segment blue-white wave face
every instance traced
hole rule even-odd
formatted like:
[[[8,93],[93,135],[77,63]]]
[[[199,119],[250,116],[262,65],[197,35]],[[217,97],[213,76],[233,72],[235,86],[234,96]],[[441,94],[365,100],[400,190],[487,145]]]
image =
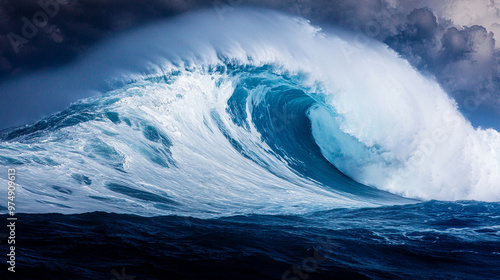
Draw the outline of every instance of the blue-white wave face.
[[[458,112],[456,105],[434,80],[422,76],[407,63],[385,47],[370,41],[363,43],[344,35],[326,34],[302,20],[272,13],[244,10],[228,14],[222,23],[215,14],[203,13],[144,29],[103,46],[77,64],[62,72],[26,78],[4,86],[5,92],[29,89],[37,79],[56,81],[66,78],[68,84],[89,84],[89,89],[113,80],[105,94],[79,101],[68,108],[34,124],[4,131],[0,145],[2,169],[17,166],[20,188],[17,195],[19,211],[77,213],[100,210],[144,215],[175,214],[201,217],[252,213],[261,214],[295,214],[345,207],[358,207],[410,203],[410,198],[451,200],[469,199],[500,201],[500,136],[497,131],[476,129]],[[53,85],[54,95],[62,94]],[[97,69],[103,73],[100,77],[94,73]]]

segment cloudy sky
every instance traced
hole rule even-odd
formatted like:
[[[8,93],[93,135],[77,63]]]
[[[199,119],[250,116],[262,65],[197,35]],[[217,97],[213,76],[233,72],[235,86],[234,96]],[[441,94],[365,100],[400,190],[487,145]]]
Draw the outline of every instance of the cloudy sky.
[[[0,0],[0,83],[34,72],[66,64],[77,58],[98,42],[124,31],[146,24],[198,9],[213,9],[221,15],[241,6],[255,6],[275,9],[302,16],[323,27],[333,26],[364,34],[387,44],[410,62],[424,74],[434,76],[457,102],[462,112],[477,126],[500,128],[500,44],[495,42],[500,36],[500,0],[287,0],[185,0],[22,0]]]

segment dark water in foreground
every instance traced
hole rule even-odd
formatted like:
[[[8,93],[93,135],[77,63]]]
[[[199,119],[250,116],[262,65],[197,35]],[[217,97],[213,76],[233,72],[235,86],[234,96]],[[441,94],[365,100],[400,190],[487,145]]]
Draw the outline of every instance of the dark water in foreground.
[[[217,279],[450,279],[500,279],[500,203],[444,202],[433,201],[413,205],[360,209],[341,209],[295,216],[237,216],[206,220],[173,216],[147,218],[131,215],[122,215],[99,212],[76,215],[51,214],[19,215],[16,230],[16,273],[8,272],[5,260],[1,265],[1,279]],[[6,241],[2,239],[2,253],[4,260],[7,252]]]

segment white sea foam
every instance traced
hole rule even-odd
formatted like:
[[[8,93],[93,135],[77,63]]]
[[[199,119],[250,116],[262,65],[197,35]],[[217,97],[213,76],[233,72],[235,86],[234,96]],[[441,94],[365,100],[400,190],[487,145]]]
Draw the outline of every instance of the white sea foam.
[[[308,93],[320,103],[309,111],[314,136],[325,157],[343,172],[359,182],[408,197],[449,200],[468,199],[500,201],[500,136],[496,130],[474,129],[458,110],[455,104],[432,78],[422,76],[405,61],[382,44],[368,40],[354,40],[348,33],[327,34],[304,20],[273,12],[242,9],[227,14],[222,22],[214,12],[202,12],[141,29],[102,45],[73,65],[63,69],[24,78],[1,86],[4,96],[53,95],[56,101],[35,112],[31,117],[49,113],[71,99],[87,95],[93,89],[118,88],[115,94],[122,97],[115,106],[118,113],[131,119],[139,116],[163,130],[173,141],[171,152],[178,167],[169,169],[152,166],[139,146],[141,123],[106,127],[94,120],[44,135],[39,142],[28,147],[17,142],[2,143],[2,154],[27,161],[28,157],[50,158],[59,163],[56,167],[33,162],[23,165],[20,199],[26,202],[24,212],[81,212],[97,210],[138,213],[147,215],[172,212],[155,208],[153,203],[119,194],[106,187],[106,182],[119,181],[135,189],[168,196],[184,206],[186,213],[204,212],[223,213],[288,213],[342,207],[374,205],[349,196],[327,191],[322,187],[291,172],[279,159],[270,157],[255,128],[249,134],[230,122],[225,107],[235,85],[228,77],[203,74],[202,67],[221,63],[221,57],[242,64],[260,65],[269,64],[278,65],[285,71],[307,73],[307,85],[317,89]],[[232,136],[243,142],[268,163],[274,174],[236,152],[209,117],[212,109],[218,112]],[[126,173],[121,174],[111,167],[104,167],[99,158],[91,158],[96,148],[91,145],[100,141],[112,147],[121,159]],[[138,81],[180,69],[181,76],[171,85],[153,82],[138,82],[125,87],[126,82]],[[86,173],[94,182],[89,186],[78,185],[70,176],[75,173]],[[55,194],[51,186],[61,184],[73,195]],[[56,203],[73,207],[64,209],[49,203]],[[40,147],[42,151],[29,151],[33,146]]]

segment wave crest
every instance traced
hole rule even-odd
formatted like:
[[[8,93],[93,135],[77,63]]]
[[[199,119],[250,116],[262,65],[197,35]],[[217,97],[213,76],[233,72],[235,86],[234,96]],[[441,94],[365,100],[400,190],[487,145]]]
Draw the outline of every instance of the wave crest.
[[[26,212],[44,212],[54,208],[63,212],[83,212],[91,210],[130,211],[141,214],[172,213],[208,213],[215,214],[300,212],[338,207],[363,206],[410,202],[369,186],[408,197],[450,200],[461,199],[500,200],[500,154],[500,136],[496,130],[475,129],[460,113],[455,104],[432,78],[424,77],[387,47],[371,41],[359,42],[340,32],[336,34],[322,32],[304,20],[271,12],[242,9],[229,15],[222,24],[213,13],[203,12],[140,30],[102,46],[66,72],[31,77],[3,86],[4,90],[28,93],[34,81],[42,79],[54,82],[64,76],[68,85],[74,83],[85,88],[114,88],[102,96],[84,100],[57,114],[31,125],[3,132],[1,166],[18,165],[26,168],[21,198],[34,204]],[[84,75],[97,67],[102,69],[103,77]],[[87,79],[96,79],[87,85],[81,86]]]

